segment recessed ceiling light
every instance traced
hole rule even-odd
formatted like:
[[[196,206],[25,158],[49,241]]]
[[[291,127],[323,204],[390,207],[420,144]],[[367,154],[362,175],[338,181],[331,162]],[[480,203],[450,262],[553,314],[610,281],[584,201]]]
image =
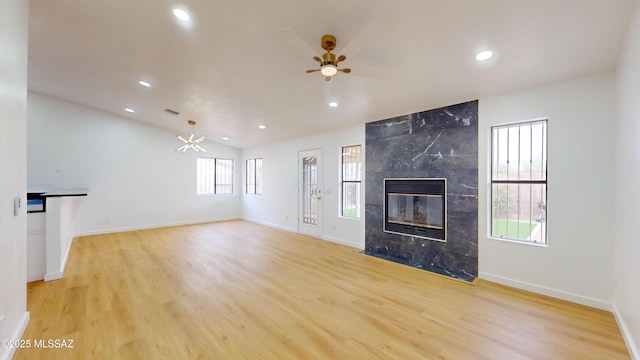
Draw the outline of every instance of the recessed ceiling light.
[[[140,80],[138,83],[142,86],[146,87],[150,87],[151,85],[150,83],[144,80]]]
[[[135,111],[133,109],[129,108],[125,108],[125,111],[130,113],[134,113]]]
[[[338,103],[334,101],[330,102],[327,104],[331,107],[337,107],[338,105]]]
[[[493,52],[489,50],[488,50],[480,52],[476,56],[476,60],[480,61],[484,61],[489,59],[493,57]]]
[[[229,139],[229,138],[225,136],[221,138],[223,139],[221,140],[228,141]]]
[[[185,10],[177,8],[176,7],[173,11],[174,16],[180,20],[185,21],[189,21],[190,17],[190,16]]]
[[[266,126],[264,125],[259,125],[259,127],[258,125],[259,129],[266,129]]]

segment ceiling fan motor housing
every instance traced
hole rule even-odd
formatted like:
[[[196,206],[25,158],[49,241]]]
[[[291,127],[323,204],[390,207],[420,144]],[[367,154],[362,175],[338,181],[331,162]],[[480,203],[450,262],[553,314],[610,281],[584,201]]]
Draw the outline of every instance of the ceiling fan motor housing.
[[[322,55],[322,61],[321,65],[326,65],[328,64],[337,65],[335,54],[328,52]]]
[[[321,39],[321,47],[325,50],[329,51],[334,50],[334,49],[336,45],[336,40],[335,36],[327,34],[328,35],[324,35]]]

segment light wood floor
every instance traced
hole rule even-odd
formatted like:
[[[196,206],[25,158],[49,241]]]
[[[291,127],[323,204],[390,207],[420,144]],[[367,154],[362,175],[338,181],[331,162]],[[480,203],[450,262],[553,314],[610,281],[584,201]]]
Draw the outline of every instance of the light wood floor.
[[[243,221],[226,222],[75,238],[63,280],[30,283],[28,287],[28,307],[32,318],[22,339],[41,340],[73,340],[73,349],[18,349],[14,359],[394,359],[630,359],[611,313],[516,290],[485,281],[473,286],[401,265],[360,254],[355,249]]]

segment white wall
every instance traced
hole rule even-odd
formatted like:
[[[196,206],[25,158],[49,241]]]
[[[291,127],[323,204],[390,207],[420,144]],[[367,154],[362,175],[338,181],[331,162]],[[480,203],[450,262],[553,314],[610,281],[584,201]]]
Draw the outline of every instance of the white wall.
[[[621,57],[617,75],[617,114],[615,155],[612,161],[615,166],[615,204],[614,208],[615,250],[615,280],[614,307],[616,315],[628,345],[636,359],[640,359],[640,236],[638,222],[640,214],[640,52],[640,5],[637,4],[627,36],[625,50]]]
[[[479,100],[479,274],[482,278],[600,308],[611,309],[613,268],[613,179],[614,91],[614,73],[605,73],[492,97]],[[489,239],[487,235],[488,219],[488,170],[490,126],[536,118],[548,118],[548,247]]]
[[[327,240],[364,249],[364,209],[362,209],[362,218],[358,220],[339,217],[339,197],[340,193],[339,178],[341,150],[342,146],[362,144],[362,161],[364,165],[365,125],[360,125],[352,127],[313,135],[259,147],[242,149],[242,163],[247,159],[263,158],[263,195],[251,195],[243,194],[242,198],[244,219],[295,232],[298,232],[298,151],[322,148],[323,166],[323,225],[322,238]],[[364,205],[364,180],[360,190]]]
[[[0,15],[0,190],[0,339],[19,339],[28,322],[29,316],[26,307],[26,130],[27,86],[28,2],[21,0],[3,0]],[[21,197],[24,206],[20,210],[18,215],[14,217],[14,197]],[[0,346],[0,359],[9,359],[14,351]]]
[[[168,130],[41,94],[28,92],[28,191],[47,190],[61,188],[89,188],[89,193],[80,205],[75,218],[74,235],[82,235],[238,218],[241,217],[240,194],[240,170],[243,164],[238,162],[240,153],[238,149],[207,141],[202,143],[207,151],[204,155],[189,151],[185,153],[173,151],[182,143],[176,138],[176,133]],[[196,196],[196,156],[234,159],[236,166],[236,179],[235,195]]]

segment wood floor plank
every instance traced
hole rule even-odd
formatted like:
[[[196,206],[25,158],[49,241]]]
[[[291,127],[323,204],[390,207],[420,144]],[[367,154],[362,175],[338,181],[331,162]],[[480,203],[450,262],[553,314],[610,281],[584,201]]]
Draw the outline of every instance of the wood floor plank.
[[[32,317],[23,338],[34,340],[74,340],[73,349],[18,349],[14,359],[393,359],[629,359],[622,337],[611,313],[484,281],[473,286],[398,264],[360,254],[356,249],[244,221],[243,220],[82,237],[74,240],[64,278],[50,282],[33,282],[28,285],[28,307]]]

